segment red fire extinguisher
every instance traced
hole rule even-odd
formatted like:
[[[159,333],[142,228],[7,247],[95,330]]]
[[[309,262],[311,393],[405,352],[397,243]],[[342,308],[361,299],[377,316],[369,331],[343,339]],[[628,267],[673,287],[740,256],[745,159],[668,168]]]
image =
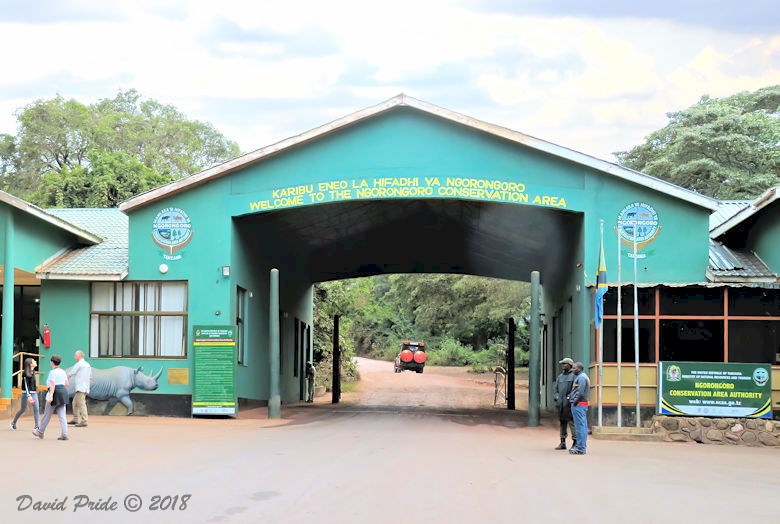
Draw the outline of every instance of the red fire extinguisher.
[[[49,348],[50,348],[51,343],[50,336],[50,330],[48,326],[48,324],[46,324],[43,330],[43,341],[44,347]]]

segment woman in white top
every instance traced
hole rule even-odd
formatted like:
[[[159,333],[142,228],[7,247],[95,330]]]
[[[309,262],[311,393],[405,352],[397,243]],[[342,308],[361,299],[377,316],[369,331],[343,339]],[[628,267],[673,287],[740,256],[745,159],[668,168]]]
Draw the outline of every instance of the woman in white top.
[[[61,435],[57,440],[68,440],[66,408],[69,399],[67,390],[68,380],[66,372],[60,368],[61,358],[59,355],[52,355],[50,361],[53,369],[49,373],[47,380],[48,391],[46,397],[45,411],[38,429],[33,430],[33,435],[40,439],[44,439],[44,433],[49,422],[53,412],[56,411],[60,420],[61,430]]]

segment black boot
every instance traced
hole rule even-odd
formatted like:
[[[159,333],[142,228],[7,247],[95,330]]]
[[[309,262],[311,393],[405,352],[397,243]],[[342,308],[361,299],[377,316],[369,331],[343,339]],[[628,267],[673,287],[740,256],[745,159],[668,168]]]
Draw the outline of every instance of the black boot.
[[[565,439],[561,439],[561,441],[559,445],[554,449],[558,450],[566,450],[567,448],[566,449]]]

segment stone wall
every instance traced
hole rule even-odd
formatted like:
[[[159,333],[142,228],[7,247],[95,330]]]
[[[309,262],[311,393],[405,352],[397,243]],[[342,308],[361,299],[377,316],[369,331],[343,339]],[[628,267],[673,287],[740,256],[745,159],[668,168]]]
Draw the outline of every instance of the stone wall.
[[[730,444],[735,445],[780,447],[780,422],[762,419],[726,418],[713,418],[669,416],[655,415],[651,424],[652,432],[663,440],[685,442],[690,441],[709,444]]]

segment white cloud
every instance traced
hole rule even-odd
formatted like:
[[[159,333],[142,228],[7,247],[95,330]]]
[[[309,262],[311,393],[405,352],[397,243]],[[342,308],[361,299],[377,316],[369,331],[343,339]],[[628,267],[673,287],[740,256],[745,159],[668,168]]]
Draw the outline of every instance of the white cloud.
[[[489,121],[601,157],[641,142],[645,136],[665,123],[664,113],[685,108],[704,94],[723,96],[780,82],[780,36],[687,25],[658,19],[527,16],[481,12],[453,2],[401,0],[378,8],[374,3],[341,0],[287,3],[243,0],[229,3],[141,0],[132,3],[103,6],[102,18],[39,23],[0,22],[0,46],[13,51],[4,55],[4,74],[0,80],[0,131],[15,133],[13,111],[38,97],[59,93],[87,102],[133,86],[146,96],[176,105],[193,118],[207,119],[246,149],[261,147],[264,141],[292,135],[402,92]],[[284,104],[299,101],[311,109],[274,122],[260,115],[262,123],[219,110],[220,100]]]

